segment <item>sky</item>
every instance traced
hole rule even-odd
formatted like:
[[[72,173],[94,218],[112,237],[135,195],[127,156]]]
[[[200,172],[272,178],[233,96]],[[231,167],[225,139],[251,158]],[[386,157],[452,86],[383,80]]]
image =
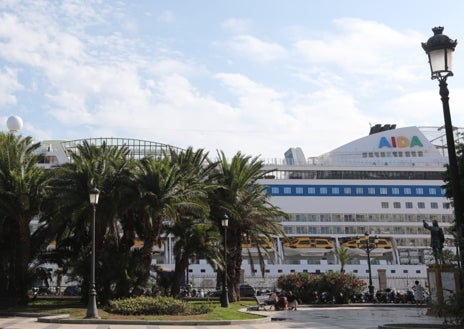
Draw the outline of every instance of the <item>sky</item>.
[[[0,131],[7,132],[6,121],[12,115],[20,116],[25,124],[19,134],[38,140],[69,140],[94,137],[114,137],[142,139],[183,148],[205,149],[213,156],[222,151],[230,158],[238,152],[267,159],[280,158],[289,147],[301,147],[307,157],[320,155],[351,141],[368,135],[370,126],[376,124],[394,124],[398,126],[440,127],[444,124],[437,80],[431,80],[427,57],[420,44],[433,35],[432,27],[445,26],[444,34],[458,40],[454,60],[454,76],[448,79],[453,126],[464,127],[464,46],[459,44],[464,38],[464,1],[458,0],[255,0],[64,0],[32,1],[0,0]]]

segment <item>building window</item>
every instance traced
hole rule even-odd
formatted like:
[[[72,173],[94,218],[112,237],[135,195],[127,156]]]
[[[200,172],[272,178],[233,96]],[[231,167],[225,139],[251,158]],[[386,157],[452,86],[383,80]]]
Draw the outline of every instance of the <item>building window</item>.
[[[340,194],[340,190],[339,187],[332,187],[331,191],[333,193],[331,194],[336,194],[336,195]]]
[[[406,201],[405,206],[407,209],[412,209],[413,207],[413,203],[411,202],[407,202]]]
[[[271,189],[271,193],[274,194],[279,194],[279,188],[277,187],[272,187]]]
[[[445,202],[444,204],[443,202],[443,209],[450,209],[450,203],[449,202]]]
[[[396,187],[392,188],[392,194],[395,195],[399,195],[400,193],[400,189]]]
[[[309,194],[313,195],[317,192],[316,191],[315,187],[308,187],[307,192]]]
[[[349,187],[345,187],[344,190],[344,194],[346,195],[350,195],[351,193],[351,188]]]
[[[411,195],[412,193],[412,192],[411,188],[406,187],[405,189],[404,187],[404,194],[407,195]]]
[[[393,205],[395,209],[400,209],[401,207],[401,203],[399,202],[394,202]]]
[[[375,188],[373,187],[369,187],[368,190],[368,194],[371,195],[375,195]]]
[[[387,195],[388,193],[388,189],[384,187],[380,188],[380,194],[383,195]]]
[[[284,190],[284,194],[291,194],[291,187],[285,187]]]
[[[320,190],[320,194],[325,194],[323,195],[327,194],[328,191],[326,187],[321,187]]]
[[[356,194],[358,195],[362,195],[364,192],[362,187],[356,187]]]
[[[423,195],[424,193],[424,192],[423,188],[416,188],[416,194],[419,195]]]
[[[432,195],[436,195],[437,193],[436,189],[434,188],[429,188],[429,194]]]
[[[296,194],[303,194],[303,188],[301,187],[296,187],[295,190]]]
[[[431,204],[431,208],[434,209],[438,209],[438,203],[436,202],[432,202]]]
[[[389,206],[388,202],[382,202],[381,204],[381,208],[385,209],[389,208]]]
[[[425,207],[425,203],[423,202],[418,202],[418,208],[420,209],[424,209]]]

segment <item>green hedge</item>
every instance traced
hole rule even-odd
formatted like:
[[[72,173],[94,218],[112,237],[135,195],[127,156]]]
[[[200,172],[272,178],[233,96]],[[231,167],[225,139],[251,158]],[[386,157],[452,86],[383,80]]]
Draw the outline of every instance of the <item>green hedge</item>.
[[[187,304],[187,302],[169,297],[164,297],[159,296],[155,297],[139,297],[111,300],[107,309],[108,312],[126,315],[156,315],[201,314],[210,312],[211,310],[207,305],[201,304]]]

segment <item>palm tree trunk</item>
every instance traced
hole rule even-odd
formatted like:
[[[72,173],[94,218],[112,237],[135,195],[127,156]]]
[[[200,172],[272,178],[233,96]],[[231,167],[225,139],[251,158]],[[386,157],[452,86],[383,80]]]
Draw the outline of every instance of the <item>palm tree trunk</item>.
[[[184,253],[180,257],[176,257],[175,268],[173,279],[171,287],[171,296],[176,298],[180,296],[180,287],[182,279],[188,266],[189,261],[189,257]]]
[[[144,243],[141,249],[142,258],[142,262],[144,271],[144,273],[138,278],[137,283],[138,286],[145,286],[147,283],[149,279],[151,265],[152,259],[152,249],[154,245],[154,241],[153,237],[150,233],[144,240]]]
[[[15,283],[17,296],[19,299],[19,304],[23,305],[27,304],[28,300],[28,295],[27,293],[29,284],[28,279],[28,270],[30,258],[30,233],[29,224],[27,220],[20,218],[18,222],[18,237],[19,245],[17,246],[18,258],[17,256]]]
[[[228,235],[228,241],[231,240],[228,244],[227,271],[228,269],[228,283],[229,299],[232,303],[240,300],[240,291],[239,289],[241,281],[241,268],[243,257],[242,258],[241,239],[241,234],[236,232]]]

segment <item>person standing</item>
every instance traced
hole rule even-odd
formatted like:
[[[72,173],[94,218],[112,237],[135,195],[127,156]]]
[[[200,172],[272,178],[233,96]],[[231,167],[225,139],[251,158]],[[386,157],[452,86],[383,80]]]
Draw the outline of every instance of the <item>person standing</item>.
[[[287,297],[288,307],[291,310],[297,311],[297,306],[298,304],[297,299],[295,295],[293,295],[292,291],[288,291]]]
[[[414,286],[413,285],[414,297],[416,305],[420,305],[424,303],[424,289],[420,283],[420,282],[416,280]]]

